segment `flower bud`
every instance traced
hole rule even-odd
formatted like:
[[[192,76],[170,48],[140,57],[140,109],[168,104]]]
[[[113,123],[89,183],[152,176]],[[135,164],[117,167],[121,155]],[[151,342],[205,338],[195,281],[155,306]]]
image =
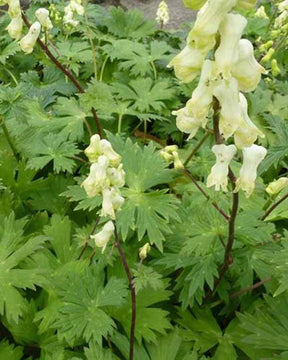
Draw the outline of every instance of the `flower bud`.
[[[41,24],[42,26],[45,30],[51,30],[53,27],[52,23],[49,17],[49,10],[48,10],[44,8],[39,8],[35,13],[35,15]]]
[[[178,150],[178,146],[176,145],[170,145],[166,146],[163,150],[168,153],[171,154],[176,151],[177,152]]]
[[[103,229],[98,233],[94,235],[91,235],[90,238],[94,240],[96,246],[102,248],[102,253],[105,251],[106,247],[112,236],[115,228],[113,223],[112,221],[108,221],[103,227]]]
[[[257,62],[254,56],[254,51],[252,43],[246,39],[241,39],[238,44],[239,56],[238,61],[234,65],[232,69],[232,74],[238,81],[239,89],[244,92],[254,91],[261,79],[261,75],[266,73],[265,69]]]
[[[288,187],[288,178],[283,177],[276,180],[274,181],[269,184],[266,189],[266,192],[271,195],[276,195],[285,188]]]
[[[255,14],[255,17],[259,18],[268,19],[269,19],[269,18],[266,13],[265,8],[263,5],[261,6],[257,9],[257,10]]]
[[[221,144],[219,145],[215,145],[211,148],[216,157],[216,164],[212,168],[210,173],[207,179],[207,187],[215,186],[215,190],[218,191],[221,189],[225,192],[229,191],[227,190],[228,181],[229,165],[232,159],[237,151],[235,145],[227,145]]]
[[[171,154],[173,155],[174,167],[176,170],[180,170],[184,169],[184,166],[179,157],[179,155],[177,151],[175,151]]]
[[[103,188],[109,186],[109,180],[107,176],[107,168],[109,164],[109,160],[104,156],[103,155],[99,157],[98,161],[93,163],[90,167],[90,171],[89,176],[85,179],[81,185],[85,190],[89,198],[94,197],[100,194]]]
[[[257,177],[257,169],[262,160],[266,157],[267,151],[264,147],[255,145],[251,146],[243,149],[243,164],[240,170],[240,175],[236,182],[236,186],[234,192],[238,192],[241,188],[245,193],[246,197],[249,197],[253,193],[255,186],[255,181]]]
[[[124,198],[121,195],[119,190],[115,188],[111,187],[113,188],[107,188],[103,189],[102,193],[103,197],[101,215],[103,217],[109,217],[114,220],[115,220],[115,211],[120,210],[124,202]]]
[[[260,52],[265,52],[269,50],[274,44],[274,41],[273,40],[269,40],[269,41],[261,45],[259,49]]]
[[[279,67],[276,59],[272,59],[271,64],[271,71],[273,76],[276,77],[280,74],[281,74],[281,71]]]
[[[18,0],[8,0],[9,10],[8,8],[8,13],[11,19],[15,18],[16,17],[21,16],[21,12],[20,1]]]
[[[262,58],[261,63],[262,64],[266,64],[270,61],[273,56],[275,52],[275,49],[274,48],[270,48],[267,54]]]
[[[232,136],[239,126],[241,119],[242,115],[241,110],[239,99],[239,92],[237,80],[232,78],[228,81],[222,80],[219,84],[214,90],[214,95],[218,100],[221,107],[220,114],[219,129],[224,138],[227,139]]]
[[[70,0],[70,6],[71,10],[81,16],[85,15],[84,14],[84,9],[82,5],[82,1],[80,0]]]
[[[21,38],[23,26],[23,21],[21,15],[12,19],[8,26],[7,25],[6,29],[11,37],[12,38],[16,39],[14,40],[18,40]]]
[[[19,43],[22,50],[24,52],[28,54],[32,53],[35,45],[40,33],[41,29],[41,24],[37,21],[32,24],[27,35],[22,38]]]
[[[239,148],[241,149],[245,147],[249,147],[253,145],[253,144],[257,139],[258,136],[262,137],[263,139],[264,135],[249,118],[248,111],[248,104],[246,99],[244,95],[240,93],[239,97],[240,99],[240,103],[242,115],[241,121],[240,121],[238,129],[235,131],[234,136],[235,145]]]
[[[164,150],[162,150],[160,151],[160,155],[165,161],[169,162],[173,161],[173,155],[169,153]]]
[[[167,67],[174,67],[175,74],[178,79],[185,83],[192,82],[199,72],[200,70],[206,55],[206,53],[199,50],[194,49],[194,48],[187,45],[182,51],[171,60]]]
[[[219,46],[215,53],[215,58],[216,62],[219,72],[223,75],[224,79],[230,79],[231,75],[230,71],[232,66],[232,62],[236,60],[237,61],[239,56],[238,53],[238,45],[242,35],[243,31],[247,24],[247,20],[242,15],[236,14],[227,14],[224,18],[220,25],[219,30],[221,38],[221,41]]]
[[[161,1],[157,10],[156,18],[156,22],[160,24],[164,24],[164,25],[168,23],[169,21],[169,9],[167,4],[165,1]]]
[[[139,256],[141,260],[142,261],[146,259],[149,252],[150,252],[151,248],[150,244],[148,243],[147,242],[144,246],[139,249]]]
[[[282,28],[284,26],[288,19],[288,10],[284,10],[275,20],[274,27],[277,28]]]

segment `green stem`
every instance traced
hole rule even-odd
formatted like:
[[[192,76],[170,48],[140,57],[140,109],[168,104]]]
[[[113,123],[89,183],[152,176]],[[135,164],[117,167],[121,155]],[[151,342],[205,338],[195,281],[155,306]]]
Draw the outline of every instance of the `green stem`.
[[[106,58],[105,58],[101,68],[100,79],[99,79],[102,83],[103,79],[103,78],[105,67],[107,63],[109,57],[107,55]]]
[[[96,51],[91,34],[91,30],[89,24],[87,10],[87,0],[84,0],[83,2],[84,12],[85,24],[87,28],[87,36],[89,40],[92,52],[93,63],[94,71],[94,76],[97,81],[98,75],[97,66],[97,62]]]
[[[192,151],[191,153],[187,158],[184,163],[184,165],[185,167],[197,152],[206,140],[210,135],[210,132],[206,132],[202,138]]]
[[[157,70],[155,66],[154,61],[151,61],[150,63],[152,67],[154,75],[154,78],[156,81],[157,77]]]
[[[118,121],[118,132],[120,135],[121,131],[122,125],[123,114],[119,114]]]
[[[146,144],[147,132],[147,121],[148,120],[144,119],[144,144]]]
[[[6,68],[4,68],[6,72],[10,75],[17,87],[19,84],[16,78],[12,72]]]
[[[20,157],[13,142],[12,138],[11,138],[8,130],[5,123],[4,122],[4,118],[2,117],[0,117],[0,121],[3,131],[4,134],[11,149],[13,154],[17,161],[21,160],[20,159]]]

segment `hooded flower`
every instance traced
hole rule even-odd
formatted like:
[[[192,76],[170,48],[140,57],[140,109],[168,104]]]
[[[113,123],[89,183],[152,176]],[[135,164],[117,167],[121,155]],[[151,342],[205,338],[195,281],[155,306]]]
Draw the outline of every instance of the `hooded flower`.
[[[200,71],[205,58],[207,53],[196,49],[188,45],[178,54],[178,55],[174,57],[168,65],[169,68],[174,67],[175,74],[178,79],[185,83],[188,83],[194,80],[194,79]]]
[[[84,187],[88,197],[90,198],[99,195],[103,189],[109,186],[109,180],[107,176],[107,168],[109,164],[109,160],[104,156],[103,155],[99,157],[97,162],[93,163],[92,164],[90,168],[90,172],[88,177],[84,180],[81,186]]]
[[[111,187],[112,186],[119,187],[123,187],[125,184],[125,172],[123,169],[123,165],[121,164],[117,167],[119,168],[108,168],[107,171],[107,175],[109,179]]]
[[[156,19],[156,21],[160,24],[164,24],[164,25],[168,23],[169,21],[169,9],[167,4],[165,1],[161,1],[157,10]]]
[[[114,151],[110,142],[104,139],[103,138],[100,142],[100,145],[101,153],[106,156],[109,160],[110,164],[115,167],[120,165],[121,160],[121,156]]]
[[[221,40],[220,44],[215,53],[215,59],[218,70],[226,80],[231,77],[231,69],[233,64],[238,58],[238,45],[242,35],[243,31],[247,24],[247,20],[241,15],[237,14],[227,14],[224,18],[220,25],[219,29]]]
[[[277,5],[279,10],[279,11],[284,12],[282,11],[288,10],[288,0],[285,0],[281,2]]]
[[[84,15],[84,9],[82,5],[82,1],[80,0],[70,0],[70,6],[72,10],[73,11],[79,15],[82,16]]]
[[[213,73],[213,68],[214,62],[209,60],[205,60],[202,69],[200,79],[198,85],[192,94],[192,98],[187,102],[186,106],[189,113],[193,114],[193,117],[203,125],[201,126],[206,126],[207,120],[209,115],[212,102],[213,98],[213,85],[214,85],[212,77]]]
[[[103,227],[103,229],[98,233],[94,235],[91,235],[90,238],[94,240],[96,246],[102,248],[102,253],[105,251],[106,247],[112,236],[115,228],[113,223],[112,221],[108,221]]]
[[[240,104],[241,108],[242,116],[238,129],[235,131],[234,136],[235,145],[239,148],[241,149],[244,147],[248,147],[252,146],[255,141],[256,141],[258,136],[262,137],[263,139],[264,135],[249,118],[248,111],[248,104],[246,99],[244,95],[240,93],[239,97],[240,99]]]
[[[8,0],[9,10],[8,8],[8,13],[11,19],[15,18],[16,17],[21,16],[21,12],[20,1],[18,0]]]
[[[237,151],[236,147],[233,145],[227,145],[222,144],[220,145],[215,145],[211,148],[216,157],[216,164],[212,168],[210,173],[207,179],[207,187],[215,186],[215,190],[218,191],[221,189],[225,192],[229,191],[227,190],[228,181],[229,165],[232,159]]]
[[[120,210],[124,202],[124,198],[121,195],[120,191],[116,188],[112,187],[113,188],[107,188],[103,189],[102,193],[103,197],[102,205],[101,216],[106,217],[106,216],[111,218],[111,219],[115,220],[115,211]]]
[[[261,6],[257,9],[257,10],[255,14],[255,17],[266,19],[270,19],[269,18],[266,13],[265,8],[263,5]]]
[[[238,192],[241,188],[246,194],[246,197],[249,197],[253,193],[255,186],[255,181],[257,177],[257,169],[262,160],[266,157],[267,151],[264,147],[255,145],[249,147],[243,148],[243,164],[240,170],[240,175],[236,182],[236,186],[234,192]]]
[[[192,43],[195,47],[199,49],[204,48],[208,51],[214,47],[215,41],[215,36],[219,28],[221,22],[225,16],[236,4],[237,0],[208,0],[198,13],[195,24],[192,30],[189,35],[188,40],[188,44]]]
[[[227,139],[232,136],[239,126],[240,122],[241,122],[242,114],[239,99],[239,92],[237,80],[232,77],[229,81],[221,80],[218,86],[214,90],[214,95],[218,100],[221,106],[220,115],[219,129],[224,138]]]
[[[20,46],[23,51],[24,52],[28,54],[32,53],[35,45],[40,33],[41,29],[41,24],[37,21],[32,24],[27,35],[23,37],[20,41]]]
[[[150,252],[151,248],[150,244],[148,243],[147,242],[144,246],[139,249],[139,256],[141,260],[142,261],[146,259],[149,252]]]
[[[238,81],[239,85],[239,89],[244,92],[254,91],[261,79],[261,75],[266,73],[265,69],[257,62],[254,56],[254,51],[252,43],[246,39],[240,39],[238,46],[239,56],[238,60],[234,65],[232,69],[232,74]]]
[[[51,30],[53,27],[52,23],[49,17],[49,10],[48,10],[44,8],[39,8],[35,13],[35,15],[44,29],[47,30]]]
[[[266,189],[266,192],[270,195],[276,195],[285,188],[287,187],[288,189],[288,178],[284,177],[282,177],[270,183]]]
[[[172,114],[176,116],[176,125],[179,130],[185,133],[190,134],[189,139],[193,138],[196,134],[199,128],[203,125],[201,121],[197,121],[189,112],[186,105],[186,107],[180,109],[176,111],[173,111]]]
[[[99,135],[98,134],[94,134],[96,135],[91,136],[89,145],[84,151],[85,154],[91,163],[96,162],[101,154],[100,142],[101,140]]]
[[[16,39],[14,40],[18,40],[21,38],[23,26],[23,21],[21,15],[12,19],[8,26],[7,25],[6,29],[11,37],[12,38]]]

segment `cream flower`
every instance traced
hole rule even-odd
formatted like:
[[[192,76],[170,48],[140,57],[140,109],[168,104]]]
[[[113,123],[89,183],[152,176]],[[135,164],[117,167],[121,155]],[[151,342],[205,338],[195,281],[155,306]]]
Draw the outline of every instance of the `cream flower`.
[[[90,238],[94,240],[96,246],[102,248],[102,253],[105,251],[106,247],[112,236],[115,228],[113,223],[112,221],[108,221],[103,227],[103,229],[98,233],[94,235],[91,235]]]
[[[111,187],[113,188],[107,188],[103,189],[102,193],[103,197],[101,215],[103,217],[109,217],[114,220],[115,220],[115,211],[120,210],[124,202],[124,198],[121,195],[119,190],[115,188]]]
[[[108,158],[111,165],[116,167],[117,165],[118,167],[121,161],[121,156],[113,150],[112,146],[110,142],[104,139],[103,138],[100,142],[100,145],[101,153],[107,157]]]
[[[187,102],[186,106],[189,114],[193,114],[193,117],[205,127],[206,125],[210,110],[213,99],[213,78],[212,80],[214,62],[209,60],[205,60],[202,69],[200,79],[198,85],[192,94],[192,98]]]
[[[286,10],[288,10],[288,0],[285,0],[281,2],[277,5],[279,10],[282,12]]]
[[[8,26],[7,25],[6,29],[11,37],[12,38],[16,39],[14,40],[18,40],[21,38],[23,26],[23,21],[21,15],[18,16],[12,19]]]
[[[41,24],[42,26],[45,30],[51,30],[53,27],[52,23],[49,17],[49,10],[48,10],[44,8],[39,8],[35,13],[35,15]]]
[[[240,170],[240,175],[236,182],[236,186],[234,192],[238,192],[241,188],[245,193],[246,197],[249,197],[253,193],[255,186],[255,181],[257,177],[257,169],[262,160],[266,157],[267,151],[264,147],[255,145],[249,147],[243,148],[243,164]]]
[[[185,133],[190,134],[189,139],[193,138],[196,134],[198,130],[202,125],[202,121],[197,121],[194,117],[189,114],[187,107],[185,107],[171,113],[176,116],[176,125],[179,130]]]
[[[228,81],[222,80],[217,87],[216,86],[213,93],[218,100],[221,106],[220,115],[219,129],[224,138],[227,139],[232,136],[239,126],[241,119],[242,115],[241,110],[239,99],[239,93],[237,79],[232,78]]]
[[[32,24],[27,35],[23,37],[20,41],[20,46],[23,51],[24,52],[28,54],[32,53],[35,45],[40,33],[41,29],[41,24],[37,21]]]
[[[261,6],[257,9],[257,10],[255,14],[255,17],[266,19],[270,19],[269,18],[266,13],[265,8],[263,5]]]
[[[232,74],[238,81],[239,85],[239,89],[244,92],[254,91],[261,79],[261,75],[266,73],[265,69],[257,62],[254,56],[254,51],[252,43],[246,39],[240,39],[238,46],[239,56],[238,60],[234,65],[232,69]]]
[[[174,67],[175,74],[178,79],[185,83],[188,83],[194,80],[194,79],[200,71],[204,60],[206,56],[206,52],[201,51],[187,45],[178,55],[174,57],[167,67]]]
[[[248,147],[252,146],[255,141],[256,141],[258,136],[262,137],[262,138],[266,136],[256,127],[256,126],[251,120],[249,117],[248,112],[248,104],[246,99],[244,95],[240,93],[239,97],[240,99],[240,103],[242,115],[242,118],[239,125],[238,129],[235,131],[234,136],[235,145],[239,148],[241,149],[244,147]]]
[[[272,182],[267,186],[266,191],[268,194],[272,195],[276,195],[285,188],[287,187],[288,189],[288,178],[283,177],[279,178],[279,179]]]
[[[117,187],[123,187],[125,184],[125,172],[123,169],[123,164],[121,164],[117,167],[119,168],[108,168],[107,171],[107,175],[109,179],[110,183],[110,185]]]
[[[207,179],[207,187],[215,186],[215,190],[218,191],[221,189],[225,192],[229,191],[227,190],[228,181],[229,165],[232,159],[237,151],[235,145],[227,145],[222,144],[218,145],[215,145],[211,148],[216,157],[216,164],[212,168],[210,173]]]
[[[91,163],[96,162],[101,154],[100,142],[101,140],[100,136],[98,134],[94,134],[96,135],[91,136],[89,145],[84,151],[85,154]]]
[[[215,41],[215,36],[219,28],[221,22],[225,16],[236,4],[237,0],[208,0],[198,13],[195,24],[192,30],[189,35],[188,39],[188,43],[192,43],[195,44],[196,48],[204,48],[208,51],[214,47]]]
[[[243,31],[247,24],[247,20],[242,15],[236,14],[227,14],[224,18],[220,25],[219,29],[221,40],[220,44],[215,53],[215,59],[218,70],[226,80],[231,77],[231,68],[233,64],[238,58],[238,45],[242,35]]]
[[[15,18],[16,17],[21,16],[21,12],[20,1],[18,0],[9,0],[8,3],[9,6],[8,13],[11,19]]]
[[[64,15],[63,20],[64,24],[74,26],[72,27],[76,27],[79,23],[79,21],[74,19],[74,13],[70,7],[69,5],[64,8]]]
[[[99,157],[97,162],[92,163],[90,167],[90,171],[89,176],[85,179],[81,185],[85,190],[89,198],[99,195],[103,189],[109,186],[109,180],[107,176],[107,169],[109,164],[109,160],[104,156],[103,155]]]
[[[70,2],[70,6],[72,10],[73,11],[79,15],[82,16],[84,15],[84,7],[82,5],[82,1],[80,0],[71,0]]]
[[[169,21],[169,9],[167,4],[165,1],[161,1],[158,7],[156,17],[156,21],[160,24],[164,24],[164,25],[168,23]]]
[[[151,248],[150,244],[148,243],[147,243],[142,247],[140,247],[139,252],[139,256],[141,260],[142,261],[146,259],[149,252],[150,252]]]

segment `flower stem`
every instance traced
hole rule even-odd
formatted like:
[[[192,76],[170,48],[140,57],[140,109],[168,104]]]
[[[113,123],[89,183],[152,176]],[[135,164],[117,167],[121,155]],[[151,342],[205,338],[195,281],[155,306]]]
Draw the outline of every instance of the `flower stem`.
[[[127,276],[131,293],[132,314],[130,332],[130,345],[129,356],[129,360],[133,360],[134,356],[134,348],[135,336],[136,314],[136,294],[130,270],[120,243],[116,225],[116,223],[114,220],[114,226],[115,244],[117,248],[121,258],[123,266]]]
[[[68,69],[63,66],[55,57],[51,52],[48,47],[42,42],[40,38],[36,40],[42,49],[54,64],[66,75],[75,86],[78,90],[81,93],[85,93],[85,91],[81,84],[79,82]],[[100,122],[95,109],[92,106],[91,110],[97,129],[99,136],[102,137],[102,132]],[[29,29],[31,25],[28,20],[24,13],[22,11],[22,18],[25,24]]]
[[[261,219],[262,220],[264,221],[276,207],[277,207],[284,201],[288,198],[288,194],[285,195],[278,201],[267,210]]]
[[[104,74],[105,67],[109,58],[110,57],[106,56],[102,65],[100,75],[100,79],[99,79],[102,83]]]
[[[122,125],[123,114],[119,114],[118,121],[118,132],[120,135],[121,131]]]
[[[91,30],[89,24],[87,10],[87,0],[84,0],[83,2],[84,12],[85,24],[87,28],[87,36],[89,40],[92,52],[93,63],[94,69],[94,76],[97,81],[98,76],[97,69],[97,62],[96,51],[91,34]]]
[[[154,79],[157,80],[157,71],[156,67],[154,63],[154,61],[150,61],[152,62],[150,63],[152,67],[154,75]]]
[[[88,240],[87,238],[82,249],[78,257],[78,260],[80,260],[83,255],[85,251],[88,246],[88,242],[90,238],[91,235],[93,235],[100,221],[101,217],[99,216],[98,216],[89,235]]]
[[[210,136],[210,132],[206,132],[202,138],[195,147],[192,151],[190,155],[187,158],[184,163],[184,166],[186,166],[197,152],[204,143],[209,136]]]
[[[4,120],[3,116],[0,116],[0,123],[2,127],[3,131],[3,132],[9,145],[11,149],[13,154],[17,161],[21,160],[20,159],[19,153],[18,153],[16,148],[10,135],[5,123],[4,124]]]

